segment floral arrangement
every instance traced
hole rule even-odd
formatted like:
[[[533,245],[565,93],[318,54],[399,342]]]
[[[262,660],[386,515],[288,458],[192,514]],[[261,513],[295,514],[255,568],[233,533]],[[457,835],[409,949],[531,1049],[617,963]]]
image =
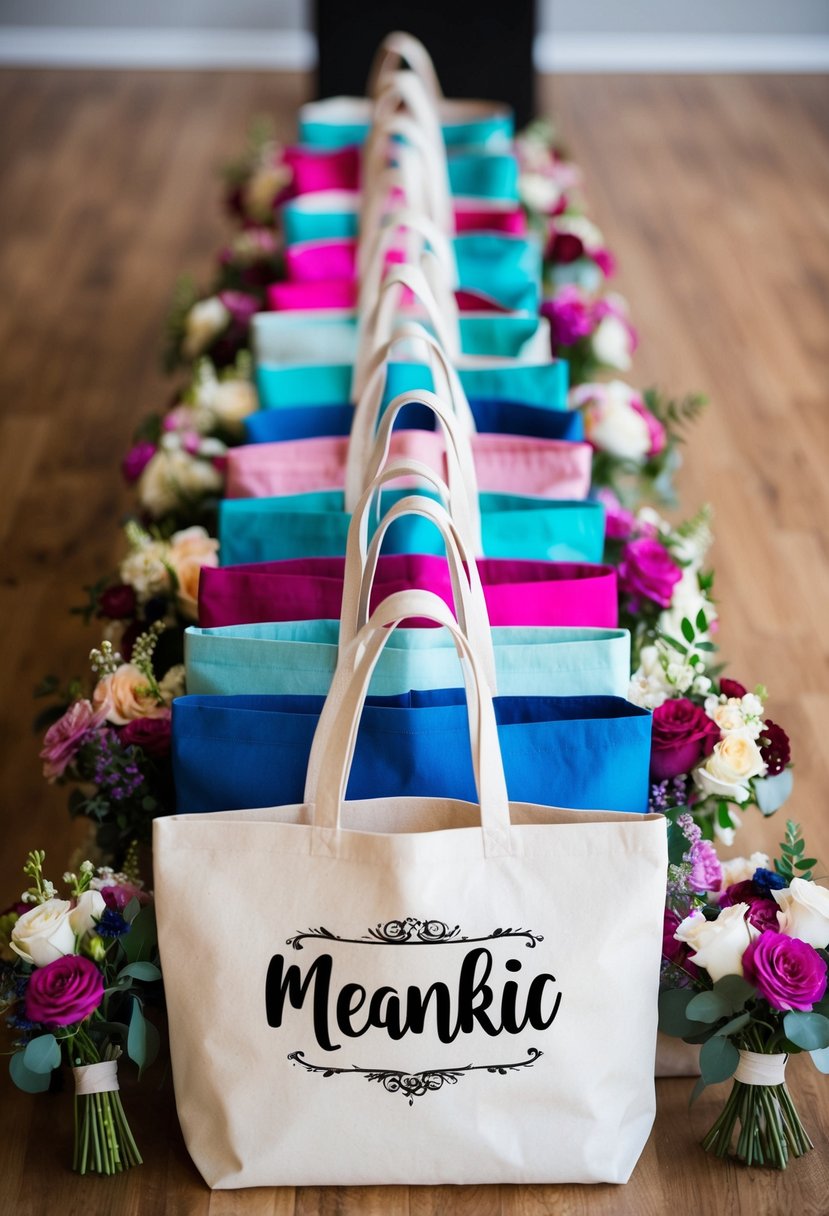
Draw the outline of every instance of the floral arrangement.
[[[672,837],[660,997],[660,1030],[701,1046],[699,1079],[692,1100],[708,1085],[735,1077],[726,1105],[703,1141],[703,1147],[722,1158],[730,1152],[737,1129],[736,1155],[748,1165],[770,1165],[780,1169],[812,1147],[784,1081],[786,1056],[807,1051],[820,1072],[829,1073],[829,890],[814,882],[815,859],[807,857],[798,825],[789,821],[780,856],[771,863],[765,854],[721,864],[688,814],[678,817]]]
[[[141,1071],[154,1060],[160,1039],[154,1026],[144,1015],[144,1004],[158,990],[161,974],[158,963],[154,916],[151,900],[133,869],[119,874],[84,861],[77,872],[63,874],[69,898],[59,899],[55,885],[43,876],[44,851],[31,851],[23,871],[32,881],[19,902],[0,916],[0,1004],[12,1039],[11,1078],[20,1089],[33,1094],[49,1090],[52,1074],[64,1064],[72,1068],[76,1085],[73,1169],[82,1174],[90,1172],[112,1175],[142,1162],[124,1111],[117,1082],[118,1060],[125,1054]]]

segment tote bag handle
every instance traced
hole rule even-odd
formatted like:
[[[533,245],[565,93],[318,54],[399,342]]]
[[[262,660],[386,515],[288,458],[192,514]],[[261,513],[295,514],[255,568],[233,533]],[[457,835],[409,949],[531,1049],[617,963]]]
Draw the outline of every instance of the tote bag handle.
[[[361,175],[363,184],[360,208],[360,232],[369,231],[386,201],[388,187],[383,188],[381,176],[383,169],[391,165],[400,171],[406,193],[417,187],[435,221],[446,232],[454,232],[454,209],[445,150],[441,142],[437,145],[417,119],[406,113],[394,112],[371,127],[363,152]]]
[[[406,262],[417,265],[427,244],[440,266],[447,284],[454,289],[459,285],[458,268],[451,240],[430,217],[409,206],[397,208],[387,214],[382,223],[366,230],[366,234],[359,239],[357,250],[357,268],[361,303],[375,300],[382,281],[386,256],[401,233],[408,236]]]
[[[457,427],[452,410],[433,393],[424,390],[401,394],[389,404],[379,424],[365,468],[363,488],[371,483],[388,461],[393,426],[401,410],[411,404],[422,404],[435,415],[444,438],[452,513],[475,555],[482,555],[482,537],[479,498],[472,449],[468,438]]]
[[[445,507],[422,495],[412,495],[398,501],[383,515],[367,550],[368,520],[373,495],[367,490],[354,515],[348,533],[339,635],[339,649],[342,653],[368,620],[370,599],[384,536],[389,526],[400,517],[416,514],[433,522],[444,540],[456,617],[472,642],[482,662],[489,686],[494,695],[497,691],[494,651],[485,598],[477,565],[461,533]],[[397,464],[401,475],[407,468],[406,461]]]
[[[411,292],[424,310],[428,320],[450,359],[455,363],[460,355],[460,325],[454,298],[449,290],[441,306],[422,266],[400,265],[390,269],[383,282],[375,304],[368,314],[361,314],[358,320],[358,340],[352,382],[352,400],[359,400],[365,387],[370,362],[375,349],[390,339],[400,306],[400,298],[404,287]],[[426,249],[422,261],[427,265],[435,261]]]
[[[396,347],[405,342],[420,342],[426,347],[435,387],[440,390],[439,400],[446,402],[453,416],[455,448],[463,443],[464,467],[468,474],[467,493],[477,492],[472,455],[469,439],[476,430],[474,417],[458,375],[437,339],[417,323],[409,322],[398,327],[389,341],[376,352],[369,370],[366,388],[354,411],[345,470],[345,493],[346,509],[351,510],[370,477],[367,471],[375,442],[378,422],[381,417],[389,362]],[[418,390],[410,390],[409,397],[415,397]],[[423,402],[429,404],[431,396]]]
[[[436,105],[442,98],[442,91],[434,64],[424,44],[413,35],[400,31],[393,31],[384,38],[377,51],[371,66],[367,83],[367,92],[369,96],[374,96],[383,89],[392,73],[401,69],[404,60],[421,81],[425,90]]]
[[[478,655],[445,604],[430,591],[410,590],[395,593],[382,602],[338,662],[317,726],[308,763],[304,801],[308,806],[313,833],[312,852],[325,854],[335,852],[341,825],[341,812],[355,749],[360,718],[374,668],[393,630],[409,617],[423,617],[446,627],[452,634],[461,662],[466,690],[473,767],[480,808],[483,851],[486,857],[509,855],[511,849],[509,804],[493,702]]]

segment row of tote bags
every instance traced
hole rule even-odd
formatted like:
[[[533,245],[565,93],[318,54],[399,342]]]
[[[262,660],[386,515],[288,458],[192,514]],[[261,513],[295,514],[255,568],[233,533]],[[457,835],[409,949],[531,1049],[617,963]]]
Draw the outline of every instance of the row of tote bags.
[[[654,1120],[653,1049],[666,854],[664,820],[646,813],[650,719],[625,700],[630,638],[617,628],[615,574],[601,565],[602,509],[589,500],[589,453],[565,404],[566,368],[552,361],[537,310],[538,260],[496,240],[463,250],[460,214],[477,236],[501,236],[510,200],[508,174],[477,210],[468,201],[513,159],[509,114],[486,103],[445,103],[421,45],[393,34],[378,54],[370,103],[339,98],[304,109],[286,232],[308,215],[329,225],[312,231],[323,265],[317,304],[262,313],[254,326],[261,411],[248,426],[249,445],[233,452],[221,518],[221,569],[202,571],[199,624],[186,634],[188,693],[172,707],[178,814],[155,822],[155,885],[178,1111],[189,1150],[209,1186],[472,1182],[625,1181]],[[343,276],[342,214],[366,222]],[[354,312],[327,306],[352,279]],[[416,187],[418,155],[431,169],[432,188]],[[332,185],[360,192],[348,201],[330,197]]]

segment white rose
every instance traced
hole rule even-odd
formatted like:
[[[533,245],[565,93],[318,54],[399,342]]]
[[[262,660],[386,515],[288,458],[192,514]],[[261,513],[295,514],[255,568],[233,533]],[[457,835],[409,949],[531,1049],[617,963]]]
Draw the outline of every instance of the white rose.
[[[138,496],[143,507],[155,518],[161,518],[178,507],[183,500],[197,499],[209,493],[218,493],[222,488],[223,478],[210,462],[192,456],[182,449],[163,449],[156,452],[143,471],[138,483]]]
[[[162,541],[150,541],[132,550],[122,562],[119,571],[121,581],[132,586],[140,600],[145,600],[165,590],[169,585],[169,576],[165,564],[169,547]]]
[[[765,712],[763,703],[759,697],[753,693],[746,693],[741,700],[741,706],[744,716],[748,719],[757,718],[762,719]]]
[[[755,852],[749,858],[741,857],[721,862],[722,874],[722,890],[741,882],[750,880],[758,868],[768,869],[770,865],[770,859],[765,853]]]
[[[673,694],[674,690],[667,680],[665,669],[660,661],[659,650],[654,644],[643,647],[640,653],[640,666],[633,675],[628,694],[628,699],[643,708],[654,709],[659,707]]]
[[[194,358],[203,352],[226,327],[230,320],[231,313],[216,295],[198,302],[190,309],[185,320],[185,333],[182,344],[182,352],[186,358]]]
[[[585,429],[588,440],[598,449],[618,458],[642,462],[650,450],[651,441],[646,419],[631,406],[632,399],[638,395],[624,382],[617,380],[603,386],[597,386],[594,396],[585,406],[583,412]]]
[[[52,898],[32,908],[20,916],[11,932],[11,948],[25,961],[41,968],[63,956],[75,953],[75,933],[70,922],[71,905],[69,901]]]
[[[604,366],[627,372],[632,366],[629,332],[622,320],[614,315],[608,315],[601,320],[592,337],[592,349],[597,360]]]
[[[548,214],[554,210],[560,201],[562,193],[560,185],[553,179],[541,173],[531,172],[525,172],[520,175],[519,184],[519,192],[522,201],[527,208],[533,211]]]
[[[736,733],[727,735],[717,744],[703,766],[696,768],[693,775],[695,782],[705,793],[721,797],[731,797],[741,804],[750,797],[749,779],[764,774],[766,767],[759,749],[754,741],[747,734]]]
[[[778,919],[781,933],[802,940],[817,949],[826,949],[829,945],[829,891],[810,881],[797,877],[792,879],[788,889],[773,890],[772,894],[779,906]]]
[[[87,890],[79,897],[76,905],[69,915],[69,921],[76,936],[81,937],[88,931],[94,928],[96,921],[100,919],[106,908],[105,900],[99,891],[93,890]]]
[[[212,395],[211,408],[222,425],[235,430],[240,430],[243,420],[258,409],[258,401],[254,387],[248,380],[231,379],[218,383]]]
[[[676,939],[686,943],[695,953],[690,956],[691,961],[706,969],[714,982],[727,975],[743,975],[742,959],[744,952],[752,940],[759,936],[759,931],[745,919],[750,906],[746,903],[740,903],[722,910],[714,921],[707,921],[701,913],[694,913],[681,922],[674,935]]]

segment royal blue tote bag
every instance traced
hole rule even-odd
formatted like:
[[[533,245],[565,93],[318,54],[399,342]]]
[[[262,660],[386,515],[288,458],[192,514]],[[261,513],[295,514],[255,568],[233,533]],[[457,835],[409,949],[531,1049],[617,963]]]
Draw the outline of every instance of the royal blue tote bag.
[[[515,801],[637,813],[647,812],[651,713],[616,697],[506,697],[493,699],[510,797]],[[302,803],[309,754],[324,696],[243,696],[184,696],[173,701],[172,750],[177,803],[187,813]],[[476,800],[468,739],[468,722],[465,691],[460,688],[411,692],[395,697],[368,696],[361,720],[347,794],[348,799],[413,796]]]

